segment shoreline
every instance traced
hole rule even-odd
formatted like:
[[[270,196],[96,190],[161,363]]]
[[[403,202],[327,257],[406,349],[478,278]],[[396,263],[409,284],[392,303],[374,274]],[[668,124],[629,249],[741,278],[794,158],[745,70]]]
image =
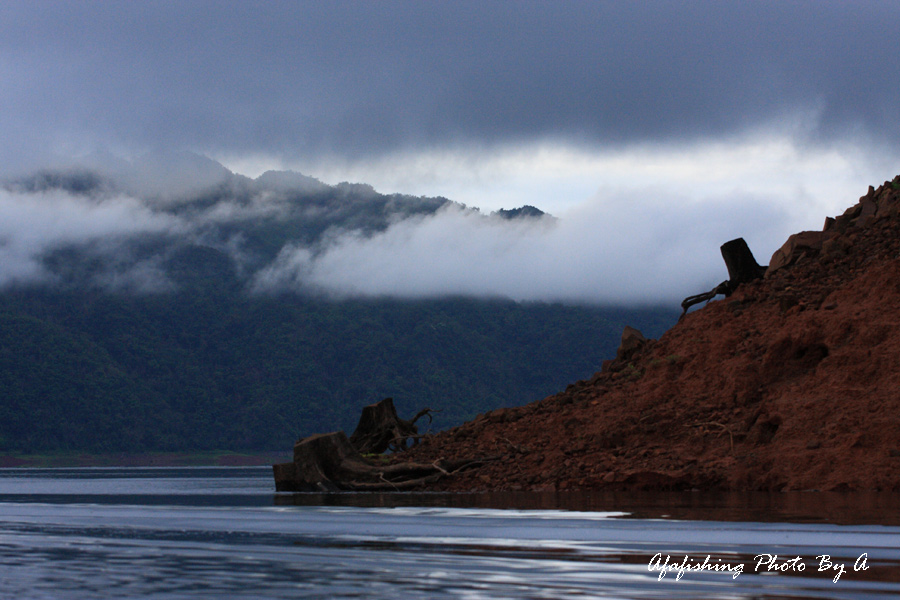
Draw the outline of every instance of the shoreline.
[[[289,453],[281,451],[241,452],[231,451],[205,451],[203,452],[190,452],[100,453],[96,454],[83,452],[51,454],[23,454],[13,453],[0,455],[0,468],[67,468],[90,467],[189,467],[212,466],[267,466],[279,461],[289,460]]]

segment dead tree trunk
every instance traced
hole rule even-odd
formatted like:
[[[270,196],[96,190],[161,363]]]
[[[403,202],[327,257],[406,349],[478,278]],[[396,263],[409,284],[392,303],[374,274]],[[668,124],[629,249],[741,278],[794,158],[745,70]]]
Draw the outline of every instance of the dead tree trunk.
[[[411,420],[400,419],[393,404],[392,398],[386,398],[380,402],[364,407],[356,429],[350,437],[351,444],[362,454],[380,454],[390,449],[397,451],[405,450],[410,439],[415,443],[418,437],[418,431],[414,423],[424,416],[431,418],[431,409],[423,409]]]
[[[682,318],[686,314],[689,308],[696,304],[713,299],[717,295],[722,294],[728,297],[735,291],[740,284],[749,282],[764,276],[766,269],[758,264],[748,246],[743,238],[737,238],[722,245],[720,249],[727,268],[729,279],[723,282],[708,292],[686,298],[681,305],[683,309]]]
[[[766,268],[759,265],[755,259],[747,244],[743,238],[737,238],[722,245],[720,249],[729,275],[728,282],[732,292],[738,285],[761,278],[765,274]]]

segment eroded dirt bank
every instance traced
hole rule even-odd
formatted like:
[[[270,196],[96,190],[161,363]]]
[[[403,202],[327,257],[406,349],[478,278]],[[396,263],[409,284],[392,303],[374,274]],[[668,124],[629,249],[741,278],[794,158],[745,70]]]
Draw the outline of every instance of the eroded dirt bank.
[[[900,490],[900,188],[900,177],[870,191],[843,215],[826,221],[825,231],[794,235],[772,259],[766,278],[741,286],[731,297],[718,300],[688,315],[660,339],[636,346],[588,380],[574,383],[563,392],[527,406],[497,410],[426,440],[403,458],[423,462],[468,456],[496,456],[496,461],[440,479],[433,490],[660,489],[799,490]]]

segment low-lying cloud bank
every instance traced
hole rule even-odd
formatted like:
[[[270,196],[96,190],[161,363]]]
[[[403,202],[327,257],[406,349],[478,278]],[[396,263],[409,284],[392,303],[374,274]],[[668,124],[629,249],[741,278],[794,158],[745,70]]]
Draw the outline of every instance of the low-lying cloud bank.
[[[251,293],[313,293],[336,297],[374,297],[421,298],[457,295],[585,303],[669,303],[708,289],[728,277],[718,247],[730,239],[743,236],[763,264],[790,234],[809,225],[798,225],[820,201],[803,186],[766,194],[713,191],[698,199],[682,186],[648,182],[642,187],[607,189],[557,216],[502,218],[445,199],[381,194],[365,184],[328,185],[298,173],[266,173],[255,179],[235,174],[209,159],[195,157],[169,163],[167,180],[157,158],[147,167],[138,164],[112,171],[47,172],[6,182],[0,192],[0,286],[42,284],[91,285],[110,290],[143,293],[173,291],[192,279],[228,280],[229,287]]]
[[[754,231],[763,251],[780,235],[784,214],[773,204],[745,203],[743,207],[711,201],[690,204],[680,198],[652,196],[640,198],[599,199],[559,219],[545,218],[508,222],[450,205],[432,215],[401,221],[370,237],[351,232],[335,235],[318,253],[302,246],[285,246],[274,262],[255,275],[254,290],[312,289],[342,296],[388,296],[418,298],[446,295],[500,296],[517,300],[568,301],[591,303],[671,301],[708,288],[727,277],[718,249],[720,244],[738,235],[737,222]],[[629,204],[627,212],[620,209],[622,202]],[[762,252],[761,263],[769,257]]]
[[[0,286],[11,284],[53,283],[56,278],[48,266],[46,259],[50,253],[66,248],[89,248],[113,259],[117,255],[116,246],[124,240],[145,234],[184,234],[185,225],[173,216],[153,211],[143,202],[135,198],[119,195],[101,198],[74,194],[61,190],[53,190],[24,193],[0,189]],[[144,263],[139,269],[146,271],[148,266]]]

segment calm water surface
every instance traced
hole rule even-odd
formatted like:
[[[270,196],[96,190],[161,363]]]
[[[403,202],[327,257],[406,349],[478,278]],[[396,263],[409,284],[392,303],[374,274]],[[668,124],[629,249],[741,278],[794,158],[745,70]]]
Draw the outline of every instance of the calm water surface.
[[[0,469],[0,598],[88,599],[93,598],[467,598],[578,599],[591,598],[718,598],[741,599],[824,598],[884,598],[900,596],[900,496],[820,493],[731,495],[698,494],[505,494],[483,495],[396,494],[275,494],[270,468],[220,468]]]

